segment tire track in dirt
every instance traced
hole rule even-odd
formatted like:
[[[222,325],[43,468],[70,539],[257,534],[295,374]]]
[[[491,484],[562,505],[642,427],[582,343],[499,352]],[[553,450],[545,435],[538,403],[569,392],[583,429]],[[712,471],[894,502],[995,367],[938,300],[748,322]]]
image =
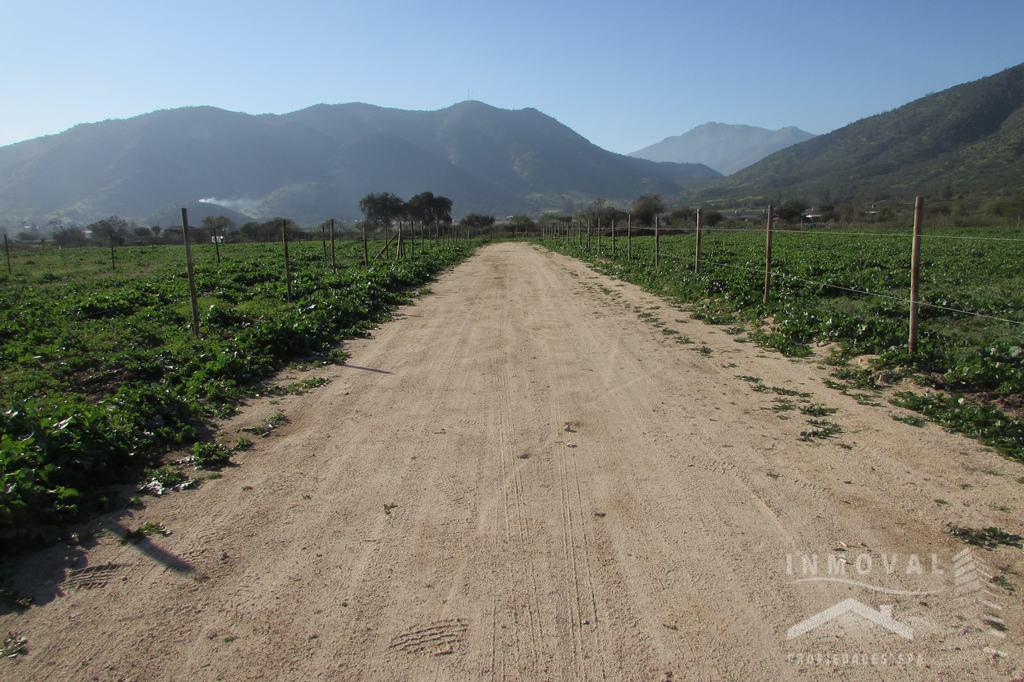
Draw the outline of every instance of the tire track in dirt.
[[[585,680],[593,675],[585,668],[592,649],[598,660],[601,679],[607,679],[604,649],[601,640],[601,621],[598,608],[598,601],[590,561],[590,543],[583,494],[580,488],[577,461],[577,443],[569,442],[583,425],[562,412],[561,406],[573,402],[563,379],[574,374],[565,359],[566,348],[576,339],[576,330],[568,329],[562,317],[556,317],[559,333],[555,335],[556,344],[549,348],[549,357],[558,367],[553,374],[552,404],[553,410],[553,427],[562,438],[555,437],[552,444],[554,456],[558,462],[559,484],[563,510],[562,514],[563,540],[566,566],[571,576],[574,616],[570,622],[574,644],[573,671],[581,674]],[[540,288],[559,289],[548,272]],[[581,563],[586,576],[586,594],[581,593]],[[577,501],[573,505],[573,489]],[[592,639],[593,643],[588,646],[587,639]],[[583,557],[577,557],[581,548]],[[586,610],[589,605],[590,611],[589,618]]]

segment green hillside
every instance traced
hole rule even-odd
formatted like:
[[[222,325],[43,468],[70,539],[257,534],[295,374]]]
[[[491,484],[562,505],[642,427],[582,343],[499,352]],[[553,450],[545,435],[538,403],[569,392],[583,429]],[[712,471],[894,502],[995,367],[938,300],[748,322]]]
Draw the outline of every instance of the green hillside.
[[[877,200],[906,198],[918,193],[949,199],[960,196],[981,197],[1020,197],[1024,191],[1024,63],[986,78],[923,97],[892,111],[863,119],[840,129],[775,153],[702,192],[702,198],[762,202],[781,197],[802,197],[810,201]]]

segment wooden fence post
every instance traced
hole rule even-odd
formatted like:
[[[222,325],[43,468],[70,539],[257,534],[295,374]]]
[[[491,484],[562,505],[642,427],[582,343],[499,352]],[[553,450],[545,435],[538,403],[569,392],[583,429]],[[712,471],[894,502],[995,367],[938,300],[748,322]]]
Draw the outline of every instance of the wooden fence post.
[[[112,271],[116,269],[115,262],[115,251],[114,236],[112,232],[109,237],[110,243],[110,247],[111,267]]]
[[[614,259],[616,255],[616,222],[614,217],[611,222],[611,255]]]
[[[8,236],[5,229],[4,236],[4,243],[6,259],[9,276],[13,274],[11,262],[10,249],[9,241]]]
[[[183,235],[185,249],[187,272],[190,294],[192,313],[192,330],[195,337],[199,338],[199,315],[197,295],[194,274],[194,269],[189,237],[189,232],[187,208],[181,208]]]
[[[695,251],[694,270],[696,274],[700,274],[701,270],[702,246],[702,209],[699,207],[696,211],[696,234]]]
[[[396,248],[395,260],[401,259],[404,255],[403,232],[403,223],[399,220],[398,229],[398,236]]]
[[[660,267],[660,215],[655,215],[655,265],[656,268]]]
[[[213,231],[213,239],[215,247],[216,259],[218,265],[221,261],[219,249],[219,237],[217,228],[215,222],[212,229]]]
[[[327,244],[326,233],[326,225],[322,223],[321,226],[321,233],[323,252],[323,261],[325,266],[326,266],[328,258]]]
[[[627,260],[631,260],[632,256],[631,243],[631,213],[627,213]]]
[[[765,269],[764,287],[763,294],[763,303],[767,305],[770,295],[772,259],[772,242],[773,230],[774,208],[773,204],[769,204],[766,225]]]
[[[290,304],[292,300],[292,288],[290,272],[290,264],[287,233],[287,221],[283,218],[281,221],[281,228],[284,253],[285,275],[286,280],[287,300]]]
[[[368,245],[366,228],[366,224],[365,219],[362,224],[362,231],[363,253],[363,261],[364,267],[368,267],[369,260],[368,257]]]
[[[332,271],[336,271],[337,267],[336,262],[335,235],[335,221],[332,217],[330,220],[330,230],[331,252]]]
[[[586,247],[588,252],[592,251],[591,250],[591,223],[589,217],[587,220],[587,238]]]
[[[917,345],[919,298],[920,254],[920,244],[922,228],[923,199],[919,194],[915,199],[912,250],[911,273],[911,287],[910,296],[911,302],[909,322],[908,350],[910,355],[915,354]]]

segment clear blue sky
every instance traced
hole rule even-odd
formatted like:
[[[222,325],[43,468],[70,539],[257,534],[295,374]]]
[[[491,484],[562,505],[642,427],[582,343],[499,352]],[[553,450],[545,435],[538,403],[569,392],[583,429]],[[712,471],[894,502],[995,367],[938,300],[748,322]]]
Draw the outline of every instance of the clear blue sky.
[[[587,2],[388,1],[219,1],[1,0],[0,5],[0,145],[59,131],[81,122],[129,116],[161,108],[206,104],[253,113],[286,112],[317,103],[359,101],[404,108],[435,109],[472,97],[503,108],[537,107],[605,148],[625,153],[710,120],[775,127],[795,125],[818,134],[946,87],[989,74],[1024,61],[1024,0],[854,2],[762,0]]]

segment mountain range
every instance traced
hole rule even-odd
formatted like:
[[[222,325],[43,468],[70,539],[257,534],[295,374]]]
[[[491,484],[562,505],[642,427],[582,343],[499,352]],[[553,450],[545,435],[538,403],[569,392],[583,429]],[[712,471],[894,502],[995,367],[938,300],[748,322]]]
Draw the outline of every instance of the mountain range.
[[[769,136],[781,145],[800,130],[765,131],[747,126],[706,125],[638,152],[663,160],[688,144],[707,164],[649,160],[613,153],[596,146],[560,122],[534,109],[506,110],[469,100],[438,111],[405,111],[362,104],[318,105],[284,115],[252,115],[208,107],[163,110],[127,119],[80,125],[61,133],[0,147],[0,222],[64,220],[86,222],[115,214],[153,224],[175,223],[179,206],[191,206],[197,214],[229,212],[237,220],[287,216],[307,225],[329,217],[356,219],[359,199],[369,192],[390,191],[406,197],[425,190],[453,198],[456,216],[470,212],[509,213],[576,210],[600,197],[621,205],[644,193],[659,193],[671,201],[724,206],[755,205],[792,198],[821,203],[866,202],[910,197],[918,193],[949,199],[999,197],[1024,204],[1024,67],[1023,63],[997,74],[926,96],[905,105],[784,148],[724,178],[708,165],[727,171],[745,161],[741,153],[761,154]]]
[[[1024,200],[1024,63],[990,76],[931,94],[893,110],[870,117],[777,152],[703,191],[700,196],[731,201],[763,202],[775,198],[797,197],[829,203],[847,199],[871,201],[925,194],[946,198],[998,196]]]
[[[252,115],[208,107],[163,110],[127,119],[79,125],[62,133],[0,147],[0,218],[42,220],[54,217],[83,222],[114,214],[141,220],[201,199],[260,219],[282,214],[308,224],[328,217],[353,218],[359,216],[358,201],[369,192],[390,191],[405,197],[425,190],[453,198],[456,214],[477,211],[504,214],[519,211],[572,210],[597,198],[626,201],[643,192],[676,195],[691,182],[716,178],[719,174],[701,164],[658,163],[609,152],[597,146],[554,119],[534,109],[505,110],[469,100],[438,111],[408,111],[361,104],[320,105],[283,115]]]
[[[631,153],[630,156],[661,162],[701,163],[724,175],[729,175],[756,162],[777,151],[812,138],[814,135],[795,127],[787,127],[775,130],[752,126],[709,122],[694,128],[683,134],[666,138],[660,142]]]

